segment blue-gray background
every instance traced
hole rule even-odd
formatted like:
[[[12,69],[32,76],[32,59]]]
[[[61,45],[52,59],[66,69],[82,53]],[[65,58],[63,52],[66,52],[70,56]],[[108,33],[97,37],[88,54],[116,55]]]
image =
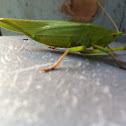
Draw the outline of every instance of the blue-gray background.
[[[68,20],[68,21],[72,19],[72,17],[67,15],[62,12],[61,13],[61,8],[65,0],[0,0],[0,17],[11,18],[27,19],[44,20]],[[126,10],[125,8],[126,4],[126,0],[99,0],[102,4],[104,7],[112,17],[116,23],[120,31],[125,32],[126,32]],[[112,29],[116,29],[114,27],[104,12],[101,10],[96,16],[95,18],[91,23],[104,26]],[[16,33],[10,32],[8,34],[8,32],[2,29],[2,35],[13,35]],[[126,36],[125,38],[124,36],[120,38],[119,41],[124,42],[126,42]]]

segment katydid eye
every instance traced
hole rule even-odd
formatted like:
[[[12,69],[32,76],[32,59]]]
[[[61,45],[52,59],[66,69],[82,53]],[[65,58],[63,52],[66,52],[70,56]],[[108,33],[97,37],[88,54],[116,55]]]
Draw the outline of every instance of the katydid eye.
[[[118,34],[116,33],[112,33],[113,36],[116,36]]]

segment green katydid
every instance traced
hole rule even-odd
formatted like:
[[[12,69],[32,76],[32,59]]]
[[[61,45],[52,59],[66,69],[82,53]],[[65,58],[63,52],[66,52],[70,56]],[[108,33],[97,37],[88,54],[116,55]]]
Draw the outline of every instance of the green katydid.
[[[98,1],[97,0],[98,5],[103,9],[113,23],[117,31],[112,30],[107,28],[90,24],[85,24],[72,22],[62,21],[50,21],[30,20],[13,19],[1,18],[0,21],[0,26],[6,29],[14,31],[23,33],[32,39],[41,43],[51,46],[63,48],[68,48],[64,53],[53,66],[48,68],[42,69],[42,71],[49,71],[55,69],[63,59],[69,52],[77,51],[83,53],[93,53],[91,54],[98,53],[103,53],[103,52],[107,53],[112,57],[119,67],[126,70],[126,68],[122,66],[119,62],[114,56],[112,52],[118,50],[126,50],[126,47],[115,48],[109,49],[111,48],[104,48],[106,47],[120,36],[125,35],[126,35],[119,31],[115,23],[110,16]],[[94,47],[91,50],[90,47]]]

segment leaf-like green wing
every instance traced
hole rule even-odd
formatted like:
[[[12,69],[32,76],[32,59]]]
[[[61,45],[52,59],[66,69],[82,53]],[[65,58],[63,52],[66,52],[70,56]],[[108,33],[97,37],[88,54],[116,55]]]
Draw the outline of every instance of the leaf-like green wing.
[[[15,19],[1,18],[0,21],[0,26],[8,30],[15,31],[16,32],[20,32],[24,33],[25,32],[30,34],[34,34],[39,31],[42,27],[47,25],[48,23],[44,21],[37,21],[27,20]]]
[[[50,21],[34,20],[28,20],[16,19],[0,18],[0,27],[2,27],[8,30],[14,31],[17,32],[32,34],[39,34],[37,33],[41,34],[41,31],[56,27],[62,27],[66,26],[68,27],[70,26],[75,27],[73,26],[77,27],[79,23],[81,26],[81,23],[68,22],[62,21]]]

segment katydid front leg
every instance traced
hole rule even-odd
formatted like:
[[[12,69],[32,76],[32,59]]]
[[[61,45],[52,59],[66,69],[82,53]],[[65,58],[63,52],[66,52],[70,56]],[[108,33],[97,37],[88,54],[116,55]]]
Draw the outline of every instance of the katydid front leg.
[[[111,52],[112,51],[109,51],[106,49],[102,47],[97,45],[93,45],[93,47],[102,51],[109,54],[113,59],[119,67],[126,70],[126,67],[122,66],[120,63],[114,56]]]
[[[106,53],[104,51],[97,49],[87,49],[80,51],[81,53],[88,54],[95,54]],[[106,51],[112,52],[120,50],[126,50],[126,47],[117,47],[119,48],[114,48],[106,49]]]

